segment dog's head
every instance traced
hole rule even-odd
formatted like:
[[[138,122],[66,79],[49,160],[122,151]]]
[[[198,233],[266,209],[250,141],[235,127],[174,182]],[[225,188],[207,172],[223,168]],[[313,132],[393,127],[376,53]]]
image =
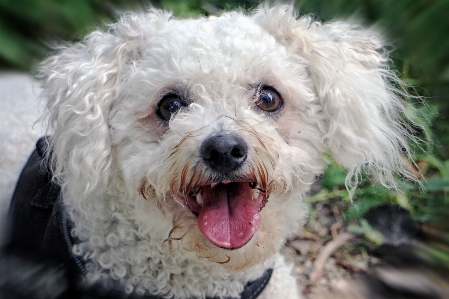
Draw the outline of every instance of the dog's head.
[[[374,33],[340,22],[322,25],[307,16],[296,19],[291,6],[261,7],[251,15],[234,12],[215,17],[185,20],[172,19],[168,13],[158,11],[125,15],[108,32],[96,31],[81,42],[63,49],[44,62],[41,74],[53,136],[53,151],[56,161],[55,172],[67,193],[67,199],[82,214],[88,215],[93,198],[107,194],[133,198],[134,203],[152,201],[173,224],[166,237],[169,242],[178,241],[182,248],[231,270],[242,270],[264,260],[282,245],[284,239],[293,233],[305,216],[303,198],[317,174],[321,173],[328,162],[328,153],[348,171],[347,186],[354,187],[363,169],[367,169],[385,184],[394,184],[393,173],[407,174],[402,162],[407,133],[401,120],[404,108],[394,84],[399,82],[387,66],[387,59],[381,40]],[[128,216],[144,226],[145,216]]]

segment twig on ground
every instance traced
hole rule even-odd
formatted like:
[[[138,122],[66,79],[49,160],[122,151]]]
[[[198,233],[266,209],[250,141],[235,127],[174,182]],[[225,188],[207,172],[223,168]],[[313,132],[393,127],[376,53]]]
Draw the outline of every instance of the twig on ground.
[[[331,234],[333,239],[336,239],[338,236],[338,229],[342,228],[343,224],[341,221],[338,221],[333,224],[332,223],[331,230]]]
[[[307,231],[308,230],[303,230],[298,234],[297,238],[300,239],[312,240],[319,243],[324,243],[324,239],[317,235],[317,234]]]
[[[354,237],[351,233],[344,233],[339,235],[333,240],[328,243],[323,247],[315,261],[312,273],[311,273],[309,281],[309,285],[314,285],[317,281],[321,275],[322,271],[327,260],[336,250]]]

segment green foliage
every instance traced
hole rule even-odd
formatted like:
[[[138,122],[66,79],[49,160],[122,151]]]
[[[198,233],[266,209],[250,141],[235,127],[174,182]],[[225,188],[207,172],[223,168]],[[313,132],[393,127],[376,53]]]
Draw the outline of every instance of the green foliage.
[[[138,4],[137,0],[114,0],[110,1],[94,0],[20,0],[16,1],[0,0],[0,65],[27,70],[31,70],[49,51],[48,44],[55,40],[74,40],[90,31],[94,27],[111,20],[117,6],[122,8]]]
[[[345,182],[346,176],[346,172],[341,167],[337,165],[335,161],[331,161],[333,162],[326,168],[325,173],[321,181],[323,188],[330,190],[336,189],[335,188],[335,187],[339,188],[343,186]]]
[[[191,17],[200,14],[208,15],[211,14],[218,14],[224,10],[231,10],[237,8],[242,8],[247,10],[255,7],[262,1],[254,0],[242,0],[244,1],[236,0],[223,1],[217,0],[204,1],[202,0],[187,0],[183,1],[171,0],[157,0],[150,2],[156,7],[160,7],[172,11],[174,15],[178,17],[185,18]]]
[[[38,62],[42,60],[49,51],[50,45],[54,43],[58,44],[63,41],[75,41],[96,27],[113,22],[119,12],[131,9],[142,9],[147,6],[152,6],[169,10],[179,17],[189,17],[200,14],[218,13],[224,9],[231,9],[239,6],[251,8],[257,5],[258,1],[240,1],[236,0],[224,2],[216,0],[212,1],[190,0],[183,1],[171,0],[156,0],[150,3],[145,0],[18,0],[14,1],[0,0],[0,67],[14,68],[24,70],[33,70]]]
[[[359,218],[366,212],[371,208],[383,204],[392,202],[392,197],[389,190],[379,184],[371,184],[363,188],[359,188],[355,196],[353,204],[349,206],[348,210],[344,212],[344,216],[349,219],[355,218]]]
[[[156,6],[165,8],[166,9],[172,11],[175,16],[183,18],[186,18],[201,14],[205,14],[207,12],[202,8],[201,1],[195,0],[178,1],[166,0],[162,0],[152,3],[157,5]]]
[[[449,205],[449,161],[442,161],[434,156],[427,155],[421,157],[420,162],[425,168],[422,175],[429,178],[423,181],[421,185],[414,183],[404,181],[399,178],[400,191],[389,189],[380,184],[367,178],[363,182],[359,187],[355,193],[351,203],[346,211],[343,212],[344,217],[348,220],[361,218],[370,208],[388,203],[393,204],[397,204],[410,211],[417,221],[422,222],[429,222],[436,209],[445,203]],[[338,197],[342,200],[350,201],[349,194],[344,187],[344,181],[346,174],[337,164],[331,163],[325,171],[322,180],[323,189],[321,191],[309,198],[309,202],[313,202],[330,199]]]
[[[336,0],[330,1],[298,0],[295,5],[303,13],[312,13],[322,20],[329,20],[338,17],[354,16],[368,24],[376,24],[392,39],[398,40],[399,51],[393,53],[396,60],[403,61],[404,57],[425,69],[424,78],[432,77],[445,82],[449,81],[449,39],[445,38],[449,27],[449,19],[446,15],[449,10],[449,1],[427,1],[405,0],[400,1],[380,0]],[[46,54],[48,40],[75,40],[86,33],[94,27],[113,20],[117,12],[131,8],[148,6],[148,2],[144,0],[22,0],[13,1],[0,0],[0,63],[5,66],[23,69],[29,69]],[[236,7],[253,8],[262,0],[229,0],[224,2],[216,0],[188,0],[184,1],[170,0],[153,0],[151,5],[173,11],[176,16],[187,17],[199,14],[218,13],[224,9],[232,9]]]
[[[449,28],[449,19],[447,15],[449,8],[449,1],[439,1],[407,0],[396,1],[386,0],[337,0],[331,1],[299,0],[298,5],[304,13],[313,13],[323,20],[329,20],[339,17],[347,17],[352,16],[363,21],[368,25],[374,25],[383,30],[390,40],[396,40],[399,51],[394,54],[395,58],[402,59],[406,56],[413,63],[425,68],[426,76],[430,76],[439,80],[449,81],[449,40],[446,36]]]

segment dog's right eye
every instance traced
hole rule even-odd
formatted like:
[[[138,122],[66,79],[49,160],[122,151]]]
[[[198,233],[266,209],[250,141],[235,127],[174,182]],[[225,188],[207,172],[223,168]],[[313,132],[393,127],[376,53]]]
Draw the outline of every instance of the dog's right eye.
[[[173,115],[179,110],[183,107],[187,107],[187,103],[178,95],[174,94],[167,94],[159,101],[157,110],[157,114],[161,119],[166,121],[170,120],[171,116]]]

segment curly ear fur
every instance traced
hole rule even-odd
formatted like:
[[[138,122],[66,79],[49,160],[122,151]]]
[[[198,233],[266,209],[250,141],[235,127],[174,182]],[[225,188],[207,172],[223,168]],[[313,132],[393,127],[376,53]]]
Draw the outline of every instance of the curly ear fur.
[[[82,42],[59,48],[59,53],[46,59],[42,64],[38,78],[42,81],[43,92],[41,96],[46,102],[49,133],[52,134],[51,143],[55,179],[74,196],[86,196],[96,190],[103,190],[108,181],[111,168],[111,142],[109,134],[108,121],[110,111],[116,96],[116,91],[121,81],[125,80],[127,71],[132,67],[132,61],[145,50],[139,48],[143,43],[139,41],[164,26],[171,14],[158,11],[154,11],[138,18],[137,14],[122,16],[118,23],[112,26],[108,32],[96,31],[87,36]],[[137,24],[146,18],[145,26]]]
[[[357,186],[361,172],[365,169],[378,178],[384,185],[395,187],[394,173],[398,173],[410,179],[415,179],[404,167],[403,154],[409,152],[406,140],[414,138],[408,133],[410,129],[405,120],[405,108],[401,98],[410,96],[404,91],[404,84],[388,67],[388,54],[379,36],[374,32],[343,22],[333,22],[321,24],[308,15],[297,19],[293,7],[288,5],[272,7],[266,5],[260,7],[253,17],[282,44],[288,49],[306,60],[308,64],[308,68],[321,107],[325,130],[322,141],[337,162],[348,170],[346,185],[350,191]]]

